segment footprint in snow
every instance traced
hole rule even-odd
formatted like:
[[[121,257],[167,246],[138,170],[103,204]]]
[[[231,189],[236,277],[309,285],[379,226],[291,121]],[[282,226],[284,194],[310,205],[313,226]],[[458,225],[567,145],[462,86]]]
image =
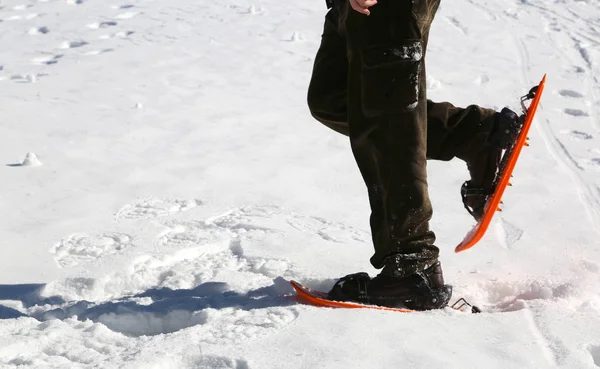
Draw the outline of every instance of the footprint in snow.
[[[38,58],[31,59],[31,63],[35,65],[52,65],[58,63],[58,61],[65,55],[61,54],[56,54],[58,55],[51,55]]]
[[[97,29],[110,27],[117,26],[118,24],[118,22],[114,21],[105,21],[103,22],[95,22],[87,25],[88,28],[93,29]]]
[[[49,28],[47,27],[40,27],[38,28],[33,28],[28,31],[29,34],[31,35],[46,34],[50,32]]]
[[[187,200],[170,199],[148,198],[144,198],[123,207],[115,215],[116,220],[125,219],[156,218],[156,217],[167,216],[176,213],[185,211],[203,205],[202,201],[197,199]]]
[[[39,79],[41,77],[47,76],[47,74],[44,73],[40,74],[22,74],[12,75],[9,79],[18,83],[36,83]]]
[[[582,131],[574,130],[563,130],[562,133],[570,136],[571,138],[579,140],[590,140],[594,137],[590,134]]]
[[[51,249],[55,260],[62,268],[71,267],[109,255],[117,254],[132,245],[132,238],[128,235],[120,233],[105,233],[95,236],[89,236],[82,234],[74,234],[64,238]]]
[[[109,329],[133,336],[166,334],[201,325],[197,337],[199,342],[215,344],[237,342],[279,332],[285,326],[297,319],[299,312],[293,301],[285,298],[291,292],[287,279],[299,277],[292,262],[257,251],[270,242],[280,245],[282,235],[300,230],[332,242],[367,241],[368,233],[326,219],[296,214],[275,206],[251,206],[232,210],[206,219],[181,222],[173,218],[163,224],[169,229],[158,237],[163,246],[178,248],[172,255],[148,255],[136,259],[130,267],[107,278],[72,278],[49,284],[46,292],[53,296],[65,296],[66,304],[40,307],[33,315],[42,320],[75,317],[81,321],[90,320],[101,323]],[[112,232],[93,236],[76,234],[63,238],[52,250],[58,264],[63,267],[73,266],[123,252],[134,245],[131,236],[122,233]],[[172,200],[147,198],[126,206],[115,215],[117,219],[151,218],[183,211],[202,205],[200,200]],[[216,367],[247,369],[249,364],[242,360],[223,359],[216,357],[204,357],[200,363]]]
[[[163,224],[167,229],[159,235],[156,241],[156,246],[162,249],[169,248],[179,248],[192,247],[199,244],[205,244],[217,242],[224,242],[232,240],[239,240],[231,243],[230,248],[234,255],[241,256],[242,253],[239,238],[250,239],[256,239],[270,235],[275,235],[280,234],[275,230],[253,224],[255,220],[249,217],[242,211],[233,212],[221,217],[214,218],[209,221],[201,221],[195,220],[184,222],[175,221],[171,222],[167,222]]]
[[[570,115],[576,117],[588,117],[589,115],[588,113],[582,110],[578,109],[573,109],[568,108],[564,109],[564,111],[565,114]]]
[[[60,48],[65,49],[77,48],[82,47],[89,44],[88,43],[88,42],[80,40],[78,41],[67,41],[63,42],[60,46]]]
[[[592,261],[587,260],[583,260],[581,263],[582,268],[592,273],[600,273],[600,265]]]
[[[564,90],[560,90],[559,93],[561,96],[573,98],[582,98],[585,96],[581,93],[573,90],[563,89]]]
[[[122,5],[115,5],[111,6],[111,8],[116,9],[129,9],[135,7],[135,5],[131,4],[124,4]]]
[[[226,214],[203,221],[203,228],[215,226],[228,230],[229,233],[240,234],[243,232],[262,232],[266,234],[284,234],[289,230],[294,230],[302,232],[312,236],[317,236],[326,241],[336,243],[358,242],[363,243],[369,242],[370,237],[369,233],[345,224],[328,220],[323,218],[294,213],[282,209],[274,206],[251,206],[232,210]],[[282,221],[282,224],[270,224],[272,220]],[[269,224],[263,227],[261,224]]]
[[[40,320],[76,318],[83,321],[90,320],[103,323],[109,329],[133,336],[165,334],[200,325],[205,328],[198,332],[198,341],[215,344],[235,342],[275,333],[299,317],[294,301],[286,298],[290,291],[289,284],[282,276],[293,277],[289,261],[250,256],[246,256],[241,243],[236,240],[226,240],[183,249],[169,255],[140,257],[124,270],[99,279],[75,277],[48,284],[46,294],[59,297],[67,296],[68,303],[57,306],[40,305],[34,316]],[[90,242],[77,237],[66,238],[65,244],[85,244]],[[88,255],[86,247],[72,256]],[[115,238],[126,236],[118,234],[108,234],[102,236]]]
[[[294,214],[287,219],[287,223],[292,227],[300,231],[310,234],[314,234],[326,241],[337,243],[345,243],[355,241],[366,243],[369,239],[369,234],[366,232],[344,224],[330,221],[322,218],[302,215]]]

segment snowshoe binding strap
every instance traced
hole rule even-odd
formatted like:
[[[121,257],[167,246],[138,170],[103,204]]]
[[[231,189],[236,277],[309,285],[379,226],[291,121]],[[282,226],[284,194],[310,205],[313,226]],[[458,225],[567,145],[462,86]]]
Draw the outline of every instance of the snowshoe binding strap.
[[[367,284],[371,279],[368,273],[362,272],[351,274],[341,278],[336,282],[331,290],[328,294],[328,299],[339,301],[355,300],[353,299],[349,299],[347,295],[343,289],[344,284],[348,282],[356,283],[358,295],[356,297],[357,302],[361,302],[368,303],[369,299],[367,288]]]
[[[523,122],[515,112],[507,108],[503,108],[501,112],[497,116],[494,123],[494,127],[490,134],[488,142],[493,146],[502,149],[507,149],[516,142],[517,138],[522,126]]]
[[[452,295],[453,287],[450,285],[444,285],[438,288],[433,288],[429,282],[429,280],[423,272],[420,272],[416,274],[421,277],[422,280],[417,284],[416,289],[421,292],[417,295],[406,299],[402,304],[402,306],[412,310],[420,310],[418,311],[438,309],[447,306]]]
[[[483,217],[486,203],[488,198],[491,194],[489,191],[485,191],[482,187],[472,187],[470,181],[465,181],[461,188],[461,196],[464,206],[468,213],[472,216],[478,221]]]
[[[534,86],[527,94],[521,97],[521,105],[523,113],[525,114],[529,111],[525,103],[530,100],[533,100],[537,94],[538,90],[539,90],[539,86]]]
[[[486,202],[496,189],[498,180],[504,169],[503,160],[505,156],[503,153],[510,152],[517,140],[523,124],[523,119],[510,109],[504,108],[495,116],[493,127],[488,137],[488,141],[478,156],[467,163],[471,174],[471,180],[464,183],[461,189],[461,196],[465,209],[478,221],[482,219],[484,215]]]
[[[452,294],[452,286],[448,285],[442,285],[438,287],[432,286],[431,280],[424,271],[412,275],[403,280],[391,281],[381,289],[382,285],[374,288],[369,284],[374,283],[375,279],[371,279],[367,273],[357,273],[346,276],[337,281],[327,296],[327,299],[335,301],[349,301],[361,304],[383,306],[395,308],[403,308],[413,310],[424,310],[439,309],[447,306]],[[374,293],[374,289],[379,291]],[[403,282],[407,285],[402,286]]]

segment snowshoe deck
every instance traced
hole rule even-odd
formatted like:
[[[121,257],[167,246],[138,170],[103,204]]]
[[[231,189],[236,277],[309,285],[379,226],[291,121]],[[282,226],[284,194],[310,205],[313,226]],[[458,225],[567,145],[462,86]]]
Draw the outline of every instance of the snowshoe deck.
[[[517,139],[513,145],[505,151],[500,166],[499,173],[494,186],[494,191],[490,196],[486,202],[482,219],[471,229],[460,244],[456,247],[455,252],[460,252],[469,249],[479,242],[486,232],[496,211],[500,211],[501,200],[506,187],[510,185],[509,181],[512,175],[515,166],[523,147],[528,145],[528,133],[534,117],[545,86],[546,76],[545,74],[539,85],[533,88],[527,95],[522,98],[522,103],[525,114],[524,122]],[[528,108],[525,107],[524,101],[532,100]]]
[[[290,283],[296,292],[298,297],[305,302],[311,305],[323,307],[354,309],[370,309],[405,313],[416,312],[415,310],[379,306],[362,304],[351,302],[347,302],[335,301],[327,299],[327,293],[311,289],[295,281],[290,281]],[[479,308],[471,305],[461,298],[454,304],[451,307],[456,310],[463,311],[469,310],[473,313],[478,313],[480,312]]]
[[[368,305],[350,302],[345,302],[329,300],[327,298],[327,293],[319,291],[316,291],[302,285],[295,281],[291,281],[290,283],[301,299],[312,305],[324,307],[339,308],[361,308],[400,312],[413,312],[413,310],[406,309],[385,307],[373,305]]]

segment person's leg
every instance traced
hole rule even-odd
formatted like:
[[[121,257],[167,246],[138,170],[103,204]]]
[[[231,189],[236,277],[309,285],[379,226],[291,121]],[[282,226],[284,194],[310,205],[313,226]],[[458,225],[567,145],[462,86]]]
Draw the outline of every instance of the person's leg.
[[[334,7],[327,13],[320,47],[315,58],[312,76],[308,91],[308,105],[313,117],[328,127],[347,136],[349,135],[347,119],[347,82],[348,66],[346,48],[346,40],[340,30],[340,7]]]
[[[348,3],[344,6],[347,16],[345,23],[348,57],[348,126],[352,150],[368,190],[371,207],[371,227],[375,252],[371,259],[373,266],[384,270],[372,280],[366,273],[352,274],[340,279],[329,292],[328,299],[351,301],[421,310],[445,307],[451,298],[451,286],[445,285],[438,258],[439,250],[434,246],[435,236],[429,229],[432,208],[428,197],[426,168],[427,152],[427,107],[424,59],[429,28],[440,0],[401,1],[393,0],[380,0],[378,4],[370,8],[371,15],[367,17],[349,9]]]
[[[326,126],[347,136],[349,135],[347,112],[347,88],[348,60],[345,36],[340,28],[341,7],[334,7],[326,15],[321,44],[316,56],[308,92],[308,106],[313,117]],[[487,139],[491,125],[487,121],[496,112],[490,109],[486,109],[473,105],[465,109],[456,107],[449,103],[437,103],[427,100],[427,158],[437,160],[450,160],[454,157],[458,157],[466,161],[476,155],[483,141]]]
[[[483,217],[486,202],[488,198],[494,191],[494,185],[504,150],[514,141],[519,129],[519,116],[507,108],[498,113],[490,109],[486,109],[473,105],[464,109],[455,107],[449,103],[434,103],[428,100],[428,159],[447,160],[457,157],[465,161],[470,174],[470,179],[465,182],[461,188],[461,194],[464,205],[468,212],[478,221]]]
[[[348,95],[348,111],[350,139],[354,155],[368,189],[372,213],[371,218],[371,227],[375,249],[371,262],[376,268],[384,268],[383,273],[397,277],[403,277],[422,271],[436,263],[439,251],[434,245],[435,237],[428,227],[433,210],[428,196],[426,168],[427,140],[427,109],[425,68],[424,59],[429,27],[440,0],[422,0],[418,2],[389,0],[383,0],[370,9],[371,13],[368,17],[348,9],[346,26],[349,54]]]
[[[457,157],[467,162],[473,159],[481,150],[488,140],[493,127],[493,123],[496,112],[491,109],[487,109],[474,105],[464,108],[460,108],[446,102],[440,103],[435,103],[429,100],[427,104],[428,127],[427,154],[428,159],[447,161]]]

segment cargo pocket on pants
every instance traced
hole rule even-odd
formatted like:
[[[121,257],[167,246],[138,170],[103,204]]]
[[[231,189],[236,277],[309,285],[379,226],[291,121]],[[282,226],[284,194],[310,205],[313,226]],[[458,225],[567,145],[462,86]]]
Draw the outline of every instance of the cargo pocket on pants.
[[[412,111],[418,104],[419,99],[420,71],[421,60],[423,56],[422,40],[414,39],[402,43],[373,46],[363,50],[361,85],[361,96],[362,110],[366,116],[377,116]]]

